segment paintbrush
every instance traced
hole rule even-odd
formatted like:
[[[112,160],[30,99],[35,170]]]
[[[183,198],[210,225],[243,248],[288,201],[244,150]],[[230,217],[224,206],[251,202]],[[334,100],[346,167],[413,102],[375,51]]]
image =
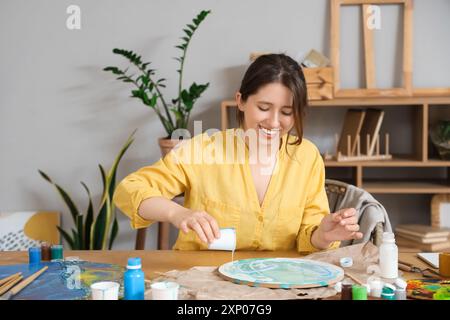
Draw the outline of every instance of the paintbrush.
[[[0,280],[0,287],[11,280],[12,279],[17,277],[21,275],[21,272],[19,272],[14,274],[13,274]]]
[[[0,295],[4,294],[6,292],[10,289],[16,284],[23,279],[23,276],[19,275],[12,278],[10,280],[0,287]]]
[[[49,268],[47,267],[49,266],[44,266],[43,268],[33,274],[22,281],[16,286],[4,294],[0,297],[1,300],[8,300],[10,299],[33,281]],[[20,278],[24,278],[21,275]]]
[[[360,279],[351,273],[350,273],[347,271],[345,271],[344,274],[357,283],[357,284],[362,285],[365,283]]]

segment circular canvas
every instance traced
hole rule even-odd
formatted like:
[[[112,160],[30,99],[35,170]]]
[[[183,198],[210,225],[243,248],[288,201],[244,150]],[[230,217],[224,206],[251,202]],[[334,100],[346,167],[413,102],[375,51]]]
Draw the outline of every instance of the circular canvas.
[[[296,258],[254,258],[234,261],[224,264],[218,268],[219,275],[227,280],[231,281],[238,284],[242,284],[272,288],[308,288],[332,285],[344,278],[344,273],[343,269],[334,265],[325,262]]]

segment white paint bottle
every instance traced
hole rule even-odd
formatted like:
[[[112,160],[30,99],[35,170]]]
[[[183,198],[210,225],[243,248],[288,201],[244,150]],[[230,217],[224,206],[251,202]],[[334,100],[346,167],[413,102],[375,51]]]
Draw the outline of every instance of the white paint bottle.
[[[395,242],[395,235],[391,232],[383,232],[382,243],[379,249],[379,254],[380,276],[387,279],[394,279],[398,277],[398,248]]]

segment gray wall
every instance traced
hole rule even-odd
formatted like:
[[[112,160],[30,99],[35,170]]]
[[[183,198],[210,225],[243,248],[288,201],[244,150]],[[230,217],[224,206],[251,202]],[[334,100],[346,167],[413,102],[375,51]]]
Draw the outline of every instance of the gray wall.
[[[157,68],[160,76],[168,79],[167,95],[173,97],[177,82],[176,61],[172,59],[179,51],[175,48],[182,29],[201,9],[211,9],[212,13],[197,32],[188,52],[184,83],[210,81],[210,87],[194,109],[191,119],[204,121],[203,128],[220,128],[219,101],[233,97],[248,62],[249,53],[255,51],[284,52],[298,59],[313,47],[329,56],[329,6],[326,0],[281,1],[253,0],[242,1],[192,0],[75,1],[55,0],[26,1],[22,0],[2,0],[0,4],[0,162],[0,211],[35,210],[57,210],[63,212],[63,226],[67,229],[73,225],[66,208],[53,189],[36,173],[39,167],[69,191],[82,210],[86,208],[86,197],[79,181],[84,181],[91,189],[98,203],[101,191],[101,182],[97,163],[109,167],[127,136],[137,127],[136,140],[120,165],[119,178],[158,159],[160,154],[156,138],[164,135],[163,129],[154,113],[137,100],[130,99],[129,86],[115,80],[101,69],[108,65],[126,66],[125,61],[112,54],[112,48],[121,47],[139,52]],[[414,85],[418,87],[449,86],[450,54],[450,0],[416,0],[414,11]],[[399,83],[395,65],[398,61],[398,44],[401,29],[397,28],[401,10],[392,5],[382,10],[382,29],[375,34],[378,85],[385,88]],[[361,84],[362,77],[358,63],[362,60],[358,28],[359,12],[347,7],[342,14],[343,46],[341,79],[343,86],[353,87]],[[429,196],[418,196],[412,204],[409,196],[381,196],[394,222],[428,222]],[[343,116],[341,110],[321,109],[312,113],[308,121],[307,136],[317,143],[322,151],[332,147],[333,135],[340,130],[340,122],[335,119]],[[133,247],[135,232],[130,229],[127,219],[120,214],[120,233],[114,249],[129,249]],[[66,25],[66,7],[74,3],[81,7],[82,30],[67,30]],[[397,112],[395,124],[400,128],[397,145],[402,148],[401,141],[408,140],[408,118]],[[155,248],[156,228],[151,227],[147,243],[148,248]]]

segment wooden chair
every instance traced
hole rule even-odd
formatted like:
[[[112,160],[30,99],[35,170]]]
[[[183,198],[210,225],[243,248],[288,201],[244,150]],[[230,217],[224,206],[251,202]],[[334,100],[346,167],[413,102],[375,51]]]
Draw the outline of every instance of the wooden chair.
[[[170,248],[169,242],[170,238],[169,239],[170,233],[170,223],[166,222],[159,222],[158,225],[158,234],[157,249],[160,250],[169,250]],[[146,238],[147,228],[142,228],[137,230],[135,245],[135,250],[144,250],[145,248],[145,244]]]
[[[387,231],[392,233],[392,227],[384,207],[378,202],[365,190],[344,182],[331,179],[325,179],[325,187],[331,212],[335,212],[343,208],[349,207],[348,203],[346,203],[346,192],[353,192],[360,197],[359,199],[365,199],[373,204],[378,203],[374,206],[366,206],[364,211],[359,213],[359,223],[361,228],[360,231],[364,234],[369,236],[367,240],[369,240],[377,246],[381,245],[383,232]],[[341,241],[341,247],[358,243],[356,240],[349,240],[347,241]],[[369,221],[373,221],[376,223],[366,223]]]
[[[1,212],[0,213],[0,251],[20,251],[27,250],[31,247],[40,246],[42,242],[47,242],[51,244],[60,244],[60,235],[57,229],[60,224],[60,213],[51,211],[41,211],[37,210],[35,211]]]

